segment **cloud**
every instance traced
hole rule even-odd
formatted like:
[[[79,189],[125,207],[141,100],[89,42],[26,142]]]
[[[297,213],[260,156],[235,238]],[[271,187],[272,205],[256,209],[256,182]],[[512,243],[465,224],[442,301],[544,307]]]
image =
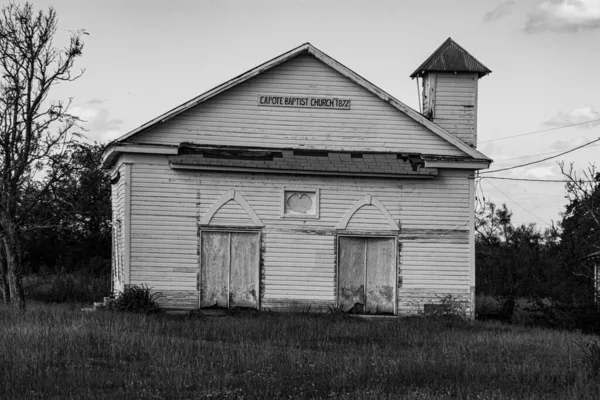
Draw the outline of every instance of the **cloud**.
[[[566,140],[557,140],[559,141],[555,141],[550,145],[550,149],[558,151],[564,151],[577,146],[573,146],[573,142]]]
[[[577,108],[567,112],[559,111],[554,117],[542,123],[542,125],[551,127],[566,126],[566,125],[581,124],[579,127],[584,128],[589,128],[600,125],[600,113],[594,110],[592,106]],[[595,121],[586,124],[587,121]]]
[[[489,22],[493,22],[501,19],[511,14],[512,12],[512,8],[514,4],[514,0],[506,0],[498,5],[498,6],[491,11],[486,13],[483,18],[484,22],[488,23]]]
[[[600,0],[547,0],[539,2],[532,12],[528,14],[526,24],[524,30],[528,33],[539,33],[548,31],[565,32],[577,32],[583,30],[591,30],[600,28]]]
[[[487,142],[489,143],[485,143],[479,146],[478,150],[487,155],[493,154],[499,151],[495,143],[491,143]]]
[[[553,176],[554,174],[553,170],[553,166],[550,166],[546,167],[537,167],[529,169],[526,173],[527,176],[530,177],[537,179],[541,179]]]
[[[123,121],[119,119],[111,118],[105,101],[98,99],[92,99],[72,108],[71,113],[77,116],[82,120],[81,125],[86,131],[85,134],[91,141],[105,142],[114,139],[119,136],[121,126]]]

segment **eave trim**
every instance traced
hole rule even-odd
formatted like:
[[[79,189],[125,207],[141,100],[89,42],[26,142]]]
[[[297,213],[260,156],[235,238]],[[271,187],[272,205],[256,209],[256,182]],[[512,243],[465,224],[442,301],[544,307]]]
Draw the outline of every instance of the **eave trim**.
[[[261,173],[266,174],[287,174],[300,175],[323,176],[338,176],[379,178],[408,179],[419,179],[424,180],[436,178],[436,175],[388,174],[367,173],[355,172],[324,171],[289,169],[274,169],[264,168],[242,167],[237,167],[205,165],[189,164],[170,162],[169,164],[172,169],[193,170],[229,172]]]
[[[128,143],[120,144],[115,143],[107,147],[102,156],[101,162],[103,168],[110,168],[114,163],[120,154],[127,153],[148,154],[177,155],[178,153],[179,146],[157,145],[127,144]]]
[[[438,168],[459,169],[471,169],[473,170],[488,169],[491,163],[491,160],[476,160],[458,161],[454,161],[430,160],[424,159],[424,167]]]

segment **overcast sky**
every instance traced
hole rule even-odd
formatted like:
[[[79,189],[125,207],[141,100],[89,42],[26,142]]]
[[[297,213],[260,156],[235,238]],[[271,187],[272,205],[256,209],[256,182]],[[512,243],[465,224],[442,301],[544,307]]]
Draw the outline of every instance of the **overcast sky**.
[[[59,16],[58,44],[64,44],[71,30],[86,29],[84,54],[76,66],[87,70],[80,80],[56,87],[53,98],[73,97],[73,111],[86,120],[87,135],[92,140],[107,142],[180,104],[302,43],[309,42],[411,107],[419,110],[416,83],[408,77],[446,38],[451,37],[494,72],[479,81],[478,149],[496,161],[490,170],[514,166],[564,151],[600,137],[600,121],[503,140],[504,137],[600,119],[600,0],[505,1],[495,0],[358,1],[354,0],[241,1],[54,0],[34,2],[37,8],[54,6]],[[513,211],[515,224],[534,222],[542,228],[559,219],[566,202],[562,184],[483,179],[479,195],[498,203],[506,202]],[[488,175],[514,178],[561,179],[557,161],[574,162],[579,169],[599,160],[600,146],[596,144],[555,159],[527,167]]]

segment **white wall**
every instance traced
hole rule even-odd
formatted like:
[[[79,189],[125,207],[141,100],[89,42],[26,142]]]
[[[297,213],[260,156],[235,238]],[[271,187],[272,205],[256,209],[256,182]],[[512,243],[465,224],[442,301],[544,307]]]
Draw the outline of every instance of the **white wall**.
[[[336,275],[336,225],[363,195],[370,194],[381,202],[400,226],[399,291],[399,312],[412,312],[416,302],[438,301],[444,294],[453,293],[468,300],[470,287],[469,262],[469,191],[468,172],[457,170],[440,170],[438,177],[431,180],[397,179],[369,179],[209,172],[171,169],[165,157],[127,156],[132,162],[131,223],[131,284],[145,283],[170,297],[163,302],[168,306],[193,308],[197,305],[198,241],[198,221],[230,188],[242,195],[263,223],[262,238],[261,304],[265,307],[289,306],[295,304],[312,304],[324,307],[335,302]],[[287,186],[320,190],[320,218],[300,220],[281,217],[282,189]],[[358,210],[347,227],[356,232],[390,232],[389,224],[373,206]],[[231,201],[217,212],[211,221],[212,225],[252,225],[251,221],[240,206]]]

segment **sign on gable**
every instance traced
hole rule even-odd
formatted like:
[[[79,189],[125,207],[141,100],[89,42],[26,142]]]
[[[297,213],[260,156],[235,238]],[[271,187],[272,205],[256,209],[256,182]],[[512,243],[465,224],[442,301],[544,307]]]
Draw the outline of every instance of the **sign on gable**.
[[[292,96],[268,95],[258,95],[258,106],[283,107],[310,108],[319,108],[332,109],[349,110],[351,105],[351,101],[349,98],[327,97]]]

